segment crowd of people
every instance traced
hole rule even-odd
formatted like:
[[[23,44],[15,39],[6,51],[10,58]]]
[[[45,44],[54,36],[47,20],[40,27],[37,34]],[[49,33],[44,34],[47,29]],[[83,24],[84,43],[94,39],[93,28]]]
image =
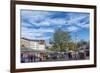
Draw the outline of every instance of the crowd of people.
[[[44,59],[44,54],[40,53],[27,52],[23,53],[21,53],[21,63],[34,62],[43,61]]]
[[[36,62],[49,61],[58,61],[62,60],[60,61],[65,60],[74,60],[87,59],[85,58],[90,56],[89,55],[88,56],[89,52],[88,53],[84,53],[83,51],[83,53],[75,52],[67,52],[69,53],[63,52],[64,53],[58,52],[49,53],[37,52],[23,52],[25,53],[21,53],[21,63],[27,63],[32,62]]]

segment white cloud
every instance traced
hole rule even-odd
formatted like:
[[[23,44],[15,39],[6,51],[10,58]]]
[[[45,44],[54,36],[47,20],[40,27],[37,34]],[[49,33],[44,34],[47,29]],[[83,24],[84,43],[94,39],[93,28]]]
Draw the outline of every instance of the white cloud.
[[[49,12],[43,11],[33,11],[29,10],[20,11],[23,13],[21,13],[22,17],[22,18],[26,19],[25,18],[31,23],[37,25],[42,25],[44,23],[41,21],[45,21],[43,20],[48,19],[49,15],[53,15]],[[42,24],[40,23],[38,22],[42,22]],[[47,22],[46,23],[47,25]]]
[[[54,29],[50,28],[44,28],[46,29],[42,28],[36,29],[32,28],[22,27],[21,30],[23,32],[27,32],[31,33],[34,32],[38,33],[39,32],[44,33],[45,32],[49,32],[53,33],[54,31]]]
[[[87,21],[89,21],[89,15],[86,14],[79,14],[79,15],[71,15],[71,17],[70,20],[68,20],[68,22],[71,25],[77,26],[82,28],[88,28],[89,27],[89,24],[86,23]],[[84,20],[81,24],[79,21]],[[85,20],[84,19],[85,19]]]
[[[45,11],[35,11],[27,10],[23,10],[22,13],[22,17],[27,19],[29,22],[30,23],[34,25],[32,26],[39,26],[37,27],[41,26],[45,26],[56,25],[57,27],[61,27],[63,25],[74,25],[75,27],[75,25],[80,27],[83,28],[88,28],[89,26],[89,24],[85,24],[85,20],[83,23],[79,23],[79,21],[87,17],[89,17],[89,15],[82,13],[84,14],[80,13],[71,13],[67,14],[65,18],[50,18],[50,15],[51,17],[54,13],[53,12]],[[29,26],[27,23],[27,25],[24,23],[25,26]],[[70,18],[67,20],[66,17]],[[89,20],[88,18],[87,20]]]
[[[80,23],[82,24],[77,23],[78,26],[82,28],[89,28],[89,24]]]
[[[67,28],[69,32],[70,31],[77,31],[79,28],[75,26],[71,26]]]
[[[82,28],[88,28],[89,26],[90,25],[86,23],[86,21],[83,21],[81,24],[79,21],[87,17],[87,16],[88,15],[83,14],[85,15],[80,15],[82,14],[78,15],[79,14],[75,15],[76,14],[69,15],[68,19],[69,18],[68,20],[67,18],[67,14],[66,17],[62,18],[57,18],[59,17],[53,18],[51,18],[49,17],[53,15],[53,12],[43,11],[29,11],[25,10],[24,12],[23,10],[21,15],[22,15],[22,21],[21,26],[22,24],[21,33],[22,33],[21,36],[24,37],[35,39],[48,39],[51,37],[49,36],[44,36],[44,33],[49,33],[47,32],[54,33],[54,29],[53,26],[55,26],[57,27],[55,28],[60,27],[64,28],[61,26],[66,25],[66,28],[65,30],[72,31],[70,32],[75,31],[76,31]],[[44,28],[42,27],[47,26],[49,27],[45,28],[47,27]],[[32,27],[33,28],[28,28],[28,27]],[[89,19],[87,18],[87,22]],[[68,25],[70,26],[67,27],[67,25]],[[24,19],[25,19],[24,21],[23,20]],[[26,23],[25,21],[26,20]],[[23,27],[24,26],[26,27]]]
[[[53,12],[43,11],[30,11],[26,10],[28,11],[25,10],[23,12],[22,10],[21,16],[22,14],[22,19],[23,17],[22,22],[24,18],[25,19],[26,19],[32,24],[36,26],[43,26],[56,25],[66,25],[66,20],[67,22],[66,18],[50,18],[51,15],[52,17],[54,13]]]
[[[40,22],[39,23],[35,21],[31,23],[33,23],[33,26],[50,26],[50,22],[45,20]]]
[[[60,25],[58,26],[63,25],[68,25],[66,24],[67,20],[64,18],[53,18],[45,17],[42,21],[41,19],[35,20],[34,18],[30,18],[29,21],[29,22],[33,24],[34,27],[34,25],[37,26],[45,26],[56,25]]]
[[[28,23],[24,22],[21,23],[22,28],[23,26],[26,27],[31,27],[32,25]]]
[[[48,36],[44,36],[44,33],[38,32],[23,32],[22,34],[21,32],[21,37],[25,37],[25,38],[38,40],[40,39],[44,40],[42,39],[47,40],[51,38],[52,37]]]
[[[78,21],[86,17],[87,16],[79,16],[78,18],[78,16],[75,18],[71,18],[68,22],[69,24],[78,23]]]
[[[44,36],[44,32],[45,33],[49,32],[54,33],[54,30],[52,29],[43,29],[41,28],[37,30],[38,29],[31,29],[24,27],[22,27],[21,30],[21,37],[32,38],[37,38],[35,37],[40,38],[45,38],[43,37],[47,38]]]
[[[21,11],[21,13],[22,17],[29,18],[34,18],[36,21],[39,17],[39,19],[43,19],[47,16],[51,15],[51,13],[50,12],[42,11],[38,11],[28,10],[25,10]]]
[[[55,18],[53,19],[48,19],[48,20],[51,24],[60,25],[65,25],[65,24],[67,20],[64,18]]]

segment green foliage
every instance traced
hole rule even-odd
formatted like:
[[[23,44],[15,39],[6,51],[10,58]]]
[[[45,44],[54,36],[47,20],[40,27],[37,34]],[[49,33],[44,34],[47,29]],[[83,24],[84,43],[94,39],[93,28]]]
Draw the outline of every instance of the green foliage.
[[[63,30],[59,28],[60,29],[56,29],[54,34],[53,35],[52,45],[53,45],[50,49],[50,50],[55,51],[65,52],[67,49],[67,45],[70,40],[70,37],[69,32],[65,31],[63,31]]]
[[[68,45],[68,50],[70,50],[75,51],[77,47],[76,43],[72,42],[69,42]]]
[[[89,41],[80,40],[77,44],[77,46],[78,48],[84,45],[90,46],[89,45]]]
[[[52,41],[50,38],[50,44],[52,44],[52,47],[49,47],[48,50],[51,51],[55,51],[64,52],[70,50],[75,51],[79,50],[77,49],[83,46],[83,45],[87,45],[88,48],[89,46],[89,41],[81,40],[77,42],[75,42],[72,40],[71,39],[71,35],[70,37],[69,32],[63,30],[59,28],[60,29],[56,29],[53,35]]]

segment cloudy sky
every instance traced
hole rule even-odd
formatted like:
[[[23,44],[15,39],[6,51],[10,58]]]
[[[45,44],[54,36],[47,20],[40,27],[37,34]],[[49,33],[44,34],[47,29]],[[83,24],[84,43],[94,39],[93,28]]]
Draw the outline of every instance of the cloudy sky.
[[[90,15],[89,13],[69,12],[62,12],[58,11],[60,12],[56,11],[44,11],[28,10],[21,10],[21,37],[23,37],[31,39],[43,39],[47,41],[51,38],[53,34],[55,29],[60,28],[64,29],[63,30],[71,32],[70,34],[73,39],[75,38],[75,34],[77,33],[80,39],[89,40],[89,28],[90,21],[89,19]]]

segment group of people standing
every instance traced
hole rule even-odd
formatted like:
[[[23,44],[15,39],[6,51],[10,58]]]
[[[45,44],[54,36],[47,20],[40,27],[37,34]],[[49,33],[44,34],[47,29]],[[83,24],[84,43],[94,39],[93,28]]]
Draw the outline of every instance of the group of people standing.
[[[62,60],[75,60],[86,59],[86,53],[85,52],[81,53],[83,52],[73,52],[63,53],[59,52],[61,53],[56,52],[52,53],[48,53],[36,52],[24,52],[22,53],[21,54],[21,63],[35,62],[49,61],[53,61]],[[87,57],[89,57],[88,55]]]
[[[44,59],[44,55],[41,53],[36,53],[28,52],[24,52],[26,53],[21,53],[21,63],[34,62],[43,61]]]

